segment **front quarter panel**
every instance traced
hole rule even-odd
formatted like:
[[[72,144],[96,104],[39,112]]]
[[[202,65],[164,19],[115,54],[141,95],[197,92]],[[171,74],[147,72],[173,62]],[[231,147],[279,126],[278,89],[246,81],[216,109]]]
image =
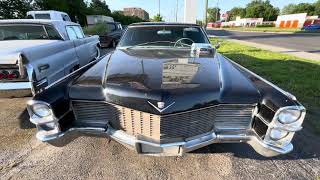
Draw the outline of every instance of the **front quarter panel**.
[[[261,95],[260,104],[264,104],[265,105],[275,112],[282,107],[291,106],[297,106],[301,105],[294,96],[287,92],[283,90],[277,86],[251,71],[233,61],[229,59],[228,59],[236,68],[250,80],[257,89]]]

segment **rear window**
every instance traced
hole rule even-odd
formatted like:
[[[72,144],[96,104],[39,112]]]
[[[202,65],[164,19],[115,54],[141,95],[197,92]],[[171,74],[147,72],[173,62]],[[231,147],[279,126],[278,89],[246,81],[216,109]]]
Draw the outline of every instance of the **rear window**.
[[[51,26],[47,25],[43,26],[44,25],[0,25],[0,41],[9,40],[46,40],[50,39],[55,40],[60,40],[62,39],[58,32]]]
[[[70,21],[71,23],[71,20],[69,16],[64,14],[60,15],[62,16],[63,21]]]
[[[50,14],[35,14],[35,19],[51,19],[51,18]]]

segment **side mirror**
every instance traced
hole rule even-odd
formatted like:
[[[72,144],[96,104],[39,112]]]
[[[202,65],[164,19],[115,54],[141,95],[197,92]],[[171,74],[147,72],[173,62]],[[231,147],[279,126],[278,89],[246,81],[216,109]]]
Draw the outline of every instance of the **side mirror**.
[[[215,49],[219,49],[221,45],[221,42],[219,42],[215,45]]]

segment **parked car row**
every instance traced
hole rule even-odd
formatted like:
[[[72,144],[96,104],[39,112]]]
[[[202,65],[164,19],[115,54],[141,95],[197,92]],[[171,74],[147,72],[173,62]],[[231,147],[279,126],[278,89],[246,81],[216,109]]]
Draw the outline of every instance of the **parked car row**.
[[[60,146],[73,140],[68,136],[74,132],[83,132],[107,136],[141,154],[163,156],[178,156],[190,151],[215,143],[246,143],[252,146],[259,154],[269,157],[289,153],[293,148],[291,141],[295,133],[301,129],[306,110],[294,96],[217,52],[217,48],[213,48],[205,31],[199,26],[195,24],[161,23],[139,23],[128,26],[115,51],[97,61],[92,67],[86,66],[58,81],[48,89],[37,94],[28,104],[28,110],[30,117],[30,121],[36,125],[38,130],[36,136],[39,140]],[[36,63],[37,70],[45,68]],[[64,62],[68,58],[60,57]]]

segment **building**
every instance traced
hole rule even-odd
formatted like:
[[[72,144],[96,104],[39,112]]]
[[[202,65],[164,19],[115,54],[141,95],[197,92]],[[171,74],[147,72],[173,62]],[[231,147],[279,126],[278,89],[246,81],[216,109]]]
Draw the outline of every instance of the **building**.
[[[184,5],[185,5],[184,12],[184,22],[187,23],[196,23],[197,13],[198,12],[194,10],[197,9],[197,0],[185,0]]]
[[[279,15],[277,18],[276,24],[276,27],[283,28],[302,28],[305,22],[307,17],[307,13],[300,13],[298,14]]]
[[[144,10],[140,8],[135,8],[135,7],[133,8],[124,8],[123,11],[123,15],[128,16],[136,16],[142,19],[143,20],[149,20],[149,13]]]
[[[223,26],[240,27],[255,27],[255,26],[263,24],[263,18],[242,18],[239,16],[237,16],[235,21],[223,22],[221,24],[222,28]]]
[[[278,16],[276,23],[276,27],[283,28],[301,28],[308,25],[320,23],[318,16],[307,16],[307,13],[300,13],[298,14],[292,14],[282,15]]]
[[[228,20],[230,16],[230,11],[225,12],[227,13],[223,13],[221,17],[222,17],[222,21],[228,21]]]
[[[112,17],[100,15],[87,15],[86,17],[88,26],[91,26],[97,24],[99,22],[114,22],[114,19]]]

